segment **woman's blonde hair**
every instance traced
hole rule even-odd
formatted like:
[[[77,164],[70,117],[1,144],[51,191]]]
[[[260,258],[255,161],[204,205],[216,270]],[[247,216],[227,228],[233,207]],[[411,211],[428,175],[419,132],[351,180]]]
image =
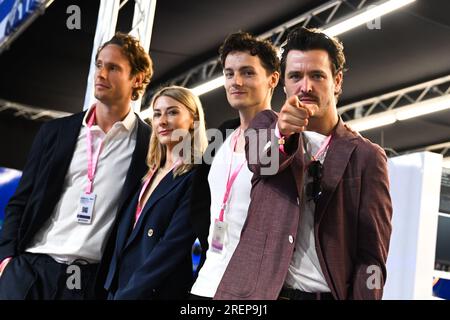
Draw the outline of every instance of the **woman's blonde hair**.
[[[208,144],[203,108],[199,98],[187,88],[176,86],[169,86],[158,91],[153,97],[149,106],[153,109],[155,103],[158,98],[164,96],[169,97],[179,102],[184,105],[191,115],[195,124],[189,129],[190,139],[183,139],[180,143],[190,143],[190,146],[184,145],[190,149],[188,153],[183,155],[183,162],[173,172],[174,177],[181,175],[191,170],[195,164],[201,163],[202,156]],[[147,158],[147,163],[150,169],[144,179],[146,179],[152,170],[156,170],[163,166],[166,160],[166,146],[161,144],[157,137],[155,127],[152,130]],[[189,159],[185,158],[189,156]]]

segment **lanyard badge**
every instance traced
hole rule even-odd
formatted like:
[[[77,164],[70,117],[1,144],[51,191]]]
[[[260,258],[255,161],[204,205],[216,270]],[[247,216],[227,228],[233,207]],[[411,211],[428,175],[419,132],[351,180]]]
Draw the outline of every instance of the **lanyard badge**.
[[[80,195],[78,207],[77,212],[77,219],[78,223],[85,224],[91,224],[93,216],[93,211],[96,198],[96,194],[92,193],[94,179],[97,165],[100,153],[103,145],[103,140],[101,143],[96,153],[93,155],[93,146],[91,128],[95,121],[95,117],[96,107],[94,106],[88,119],[86,136],[87,146],[88,170],[87,175],[88,181],[88,185],[85,191]]]
[[[77,213],[77,219],[78,223],[85,224],[89,224],[92,222],[94,203],[95,203],[96,195],[92,193],[88,194],[83,192],[80,197],[79,202]]]
[[[219,218],[215,220],[212,238],[211,249],[214,252],[218,253],[222,253],[224,247],[225,237],[227,233],[227,224],[224,220],[225,209],[227,205],[229,198],[232,186],[243,166],[246,162],[245,160],[240,164],[237,167],[231,175],[232,162],[232,158],[231,156],[230,167],[228,171],[226,189],[220,211]],[[240,133],[241,133],[241,128],[233,135],[232,139],[231,148],[233,153],[235,150]]]
[[[222,252],[224,246],[225,236],[227,229],[227,223],[224,221],[220,221],[219,219],[215,219],[213,234],[212,238],[211,249],[213,252],[220,253]]]

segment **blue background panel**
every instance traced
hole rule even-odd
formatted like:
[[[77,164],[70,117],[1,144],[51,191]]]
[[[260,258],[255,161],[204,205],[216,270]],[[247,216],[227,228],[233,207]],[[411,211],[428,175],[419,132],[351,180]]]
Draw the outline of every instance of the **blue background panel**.
[[[4,211],[7,204],[9,200],[14,193],[17,187],[22,174],[22,172],[17,170],[6,168],[0,167],[0,230],[2,225],[4,217]]]

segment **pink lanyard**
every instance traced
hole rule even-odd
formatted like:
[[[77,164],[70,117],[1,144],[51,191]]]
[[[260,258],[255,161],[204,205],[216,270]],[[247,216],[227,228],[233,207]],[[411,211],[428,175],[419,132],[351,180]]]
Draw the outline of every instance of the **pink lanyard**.
[[[93,148],[91,128],[96,120],[95,112],[97,111],[95,105],[93,108],[87,124],[87,131],[86,135],[87,139],[87,145],[88,167],[88,185],[85,191],[88,195],[92,192],[93,184],[94,179],[99,156],[103,145],[103,139],[97,151],[93,156]]]
[[[236,178],[241,170],[243,166],[246,162],[246,160],[245,160],[239,165],[236,167],[230,178],[231,169],[232,167],[233,153],[235,150],[239,136],[241,132],[241,128],[239,128],[239,130],[232,137],[231,148],[232,152],[229,170],[228,171],[228,175],[227,179],[226,190],[221,207],[219,218],[220,221],[223,221],[224,214],[227,202],[228,201],[232,186]]]
[[[311,160],[305,168],[305,172],[307,170],[309,166],[312,162],[317,161],[318,157],[324,153],[326,149],[329,146],[332,136],[331,134],[330,136],[328,136],[322,144],[317,153],[315,154],[317,155],[312,156],[312,158]]]
[[[140,192],[136,209],[135,216],[135,224],[136,224],[143,209],[141,205],[141,201],[144,194],[147,189],[148,186],[154,175],[157,170],[154,167],[151,172],[147,179],[145,180]],[[177,167],[181,164],[181,160],[177,160],[174,164],[169,171],[170,172],[176,167]]]

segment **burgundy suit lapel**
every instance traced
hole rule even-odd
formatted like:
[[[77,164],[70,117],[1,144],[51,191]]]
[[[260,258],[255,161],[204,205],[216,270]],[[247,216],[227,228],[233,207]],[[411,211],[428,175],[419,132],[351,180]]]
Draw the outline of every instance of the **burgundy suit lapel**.
[[[356,145],[351,141],[357,138],[344,127],[342,120],[340,120],[334,134],[327,152],[327,155],[324,162],[322,184],[322,195],[316,208],[315,217],[315,224],[319,224],[325,211],[338,184],[341,180],[347,166],[352,153]]]
[[[301,199],[303,192],[304,169],[305,165],[304,160],[303,137],[304,136],[300,135],[298,143],[298,147],[296,152],[295,152],[293,161],[291,161],[291,169],[292,173],[294,176],[296,184],[297,190],[297,194],[299,195],[299,199]]]

